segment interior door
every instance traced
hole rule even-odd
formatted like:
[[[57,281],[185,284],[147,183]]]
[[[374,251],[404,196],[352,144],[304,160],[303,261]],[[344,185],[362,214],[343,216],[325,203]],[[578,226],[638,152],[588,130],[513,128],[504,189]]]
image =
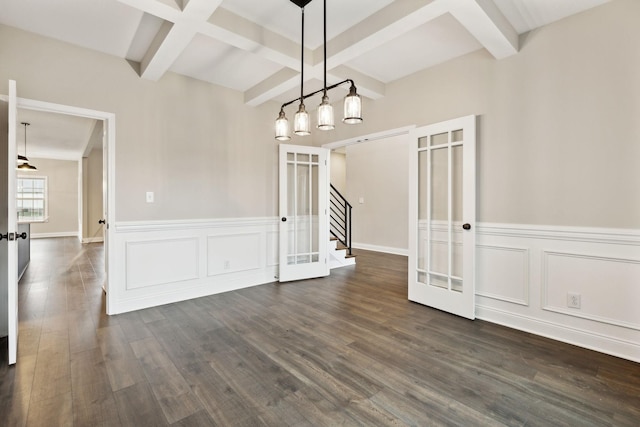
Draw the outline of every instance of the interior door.
[[[0,205],[0,233],[2,237],[0,244],[0,336],[8,336],[8,364],[15,364],[17,359],[18,319],[18,269],[16,232],[17,228],[16,195],[16,161],[17,157],[16,144],[17,108],[16,81],[9,80],[9,97],[3,97],[0,106],[0,162],[0,200],[4,201]]]
[[[279,155],[279,202],[280,218],[279,281],[281,282],[326,276],[330,273],[327,259],[327,248],[329,241],[328,190],[328,149],[324,148],[281,144]]]
[[[409,258],[408,299],[413,301],[471,319],[475,319],[475,254],[476,166],[475,149],[476,141],[475,116],[469,116],[415,129],[411,133],[410,160],[410,181]]]
[[[103,191],[102,196],[102,219],[99,221],[102,225],[103,239],[104,269],[105,279],[103,283],[103,290],[106,294],[108,291],[108,279],[107,275],[109,270],[108,266],[109,242],[109,235],[108,231],[109,225],[109,215],[108,204],[109,200],[108,195],[108,158],[109,154],[108,149],[108,140],[107,136],[109,131],[107,121],[102,122],[103,133],[102,148],[103,146],[102,167],[102,187]],[[109,312],[109,300],[107,297],[107,312]]]

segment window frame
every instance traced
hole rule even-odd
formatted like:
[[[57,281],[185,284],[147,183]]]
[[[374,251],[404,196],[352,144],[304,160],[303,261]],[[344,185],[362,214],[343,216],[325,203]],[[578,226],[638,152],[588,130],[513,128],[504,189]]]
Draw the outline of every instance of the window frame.
[[[16,219],[21,223],[43,223],[48,222],[48,176],[34,175],[18,175],[16,178],[16,210],[18,218]],[[19,190],[19,180],[42,180],[44,183],[44,187],[42,192],[44,204],[43,216],[36,219],[29,217],[22,217],[20,212],[24,209],[19,207],[18,208],[19,200],[25,200],[21,195],[25,193]]]

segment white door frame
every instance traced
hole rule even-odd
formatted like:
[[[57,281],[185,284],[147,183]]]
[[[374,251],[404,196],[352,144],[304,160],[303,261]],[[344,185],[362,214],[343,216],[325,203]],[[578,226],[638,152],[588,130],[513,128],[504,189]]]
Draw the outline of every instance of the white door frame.
[[[115,214],[116,210],[115,201],[115,131],[116,127],[115,122],[115,114],[107,112],[59,104],[17,97],[17,108],[46,112],[63,114],[99,120],[104,120],[104,131],[106,134],[105,141],[108,154],[107,165],[107,187],[108,215],[105,234],[107,242],[105,253],[107,270],[106,273],[107,277],[105,285],[106,297],[106,314],[112,314],[116,311],[114,305],[116,300],[114,294],[115,286],[109,287],[108,281],[115,276],[115,267],[114,263],[116,259],[114,252],[115,228],[108,225],[115,225]],[[3,95],[0,98],[4,100],[9,98]]]
[[[360,136],[338,141],[323,144],[322,147],[331,150],[356,144],[371,142],[382,139],[405,135],[408,139],[410,131],[415,128],[415,125],[414,125],[390,129],[378,132]]]

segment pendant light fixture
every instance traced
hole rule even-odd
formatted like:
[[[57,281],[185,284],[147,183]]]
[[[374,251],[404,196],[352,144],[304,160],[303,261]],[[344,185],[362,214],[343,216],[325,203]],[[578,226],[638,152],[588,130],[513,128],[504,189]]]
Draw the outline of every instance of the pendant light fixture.
[[[301,8],[301,70],[300,77],[301,75],[300,94],[300,103],[298,111],[294,118],[294,134],[301,136],[305,136],[310,134],[310,121],[309,114],[306,112],[304,102],[304,92],[303,88],[304,82],[304,21],[304,5]]]
[[[323,68],[324,66],[323,94],[322,101],[317,110],[317,128],[321,130],[330,130],[334,129],[334,121],[333,108],[329,101],[327,93],[327,64],[326,57],[327,45],[326,40],[327,36],[326,21],[326,0],[323,0],[323,43],[324,55]]]
[[[334,121],[333,108],[329,101],[328,91],[346,83],[350,83],[349,92],[344,101],[344,115],[343,122],[347,124],[358,124],[363,122],[361,100],[353,80],[347,79],[327,87],[327,44],[326,0],[323,0],[323,23],[324,77],[323,88],[304,95],[303,85],[304,81],[304,7],[313,0],[289,0],[301,8],[302,23],[301,50],[301,74],[300,97],[283,104],[275,123],[275,139],[285,142],[291,138],[287,119],[284,108],[299,100],[299,107],[294,119],[294,134],[302,136],[310,134],[310,120],[309,115],[305,108],[304,100],[321,92],[323,93],[322,100],[317,111],[317,129],[322,130],[331,130],[335,128]]]
[[[28,163],[28,159],[26,156],[26,145],[27,137],[26,135],[27,131],[27,127],[31,124],[27,122],[21,122],[21,124],[25,126],[24,135],[24,151],[25,155],[24,156],[18,155],[18,161],[19,163],[16,168],[18,170],[26,171],[24,170],[30,171],[37,170],[36,166],[31,165]]]

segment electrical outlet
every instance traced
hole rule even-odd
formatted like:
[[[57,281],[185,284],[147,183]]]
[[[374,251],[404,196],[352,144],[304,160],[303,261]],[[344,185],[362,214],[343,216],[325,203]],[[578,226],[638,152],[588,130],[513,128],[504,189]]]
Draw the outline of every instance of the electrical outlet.
[[[573,293],[569,292],[568,294],[567,292],[567,306],[570,308],[575,308],[580,309],[581,307],[581,295],[577,293]]]
[[[148,191],[147,193],[146,191],[146,202],[149,203],[153,203],[154,201],[154,193],[152,191]]]

